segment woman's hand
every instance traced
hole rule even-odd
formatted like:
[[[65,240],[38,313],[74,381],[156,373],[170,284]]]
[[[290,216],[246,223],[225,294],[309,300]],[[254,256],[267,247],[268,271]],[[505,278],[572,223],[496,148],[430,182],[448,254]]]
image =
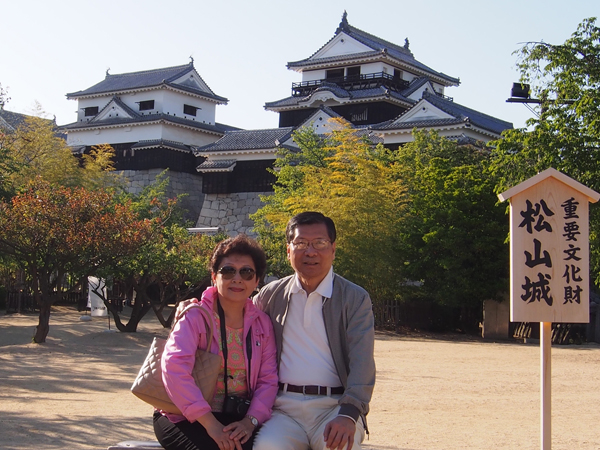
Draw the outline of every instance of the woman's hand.
[[[225,427],[223,430],[229,433],[229,437],[236,442],[236,450],[242,450],[241,444],[245,443],[249,440],[252,435],[254,431],[255,427],[251,422],[249,418],[246,417],[241,420],[236,422],[233,422]]]
[[[202,424],[211,438],[213,439],[218,446],[220,450],[242,450],[239,443],[230,438],[229,433],[225,431],[225,429],[222,423],[218,421],[212,413],[208,413],[199,418],[198,422]]]

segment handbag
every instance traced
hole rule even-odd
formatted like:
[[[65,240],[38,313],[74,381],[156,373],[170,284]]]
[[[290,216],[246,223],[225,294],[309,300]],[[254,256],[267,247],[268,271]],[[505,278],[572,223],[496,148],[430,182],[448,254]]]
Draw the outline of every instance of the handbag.
[[[182,415],[181,411],[174,405],[167,393],[162,379],[161,360],[166,343],[166,339],[155,337],[144,362],[131,388],[132,393],[145,402],[164,412]],[[209,331],[206,350],[196,349],[195,364],[192,372],[192,376],[207,402],[212,401],[216,387],[217,380],[221,365],[221,357],[217,354],[210,353],[208,349],[212,332],[212,321],[206,325]],[[186,312],[195,307],[203,308],[198,303],[191,303],[177,313],[173,323],[172,330],[175,324]]]

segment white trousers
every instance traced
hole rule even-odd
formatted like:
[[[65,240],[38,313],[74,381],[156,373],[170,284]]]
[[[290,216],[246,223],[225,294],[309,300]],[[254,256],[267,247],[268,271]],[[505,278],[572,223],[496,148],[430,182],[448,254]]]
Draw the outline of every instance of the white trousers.
[[[326,450],[325,441],[323,436],[326,425],[337,416],[339,409],[338,401],[341,395],[326,396],[306,395],[299,393],[284,392],[280,391],[275,401],[272,417],[260,429],[255,439],[253,449],[258,450],[315,450]],[[359,417],[356,426],[355,440],[352,450],[361,450],[361,444],[365,434],[362,421]]]

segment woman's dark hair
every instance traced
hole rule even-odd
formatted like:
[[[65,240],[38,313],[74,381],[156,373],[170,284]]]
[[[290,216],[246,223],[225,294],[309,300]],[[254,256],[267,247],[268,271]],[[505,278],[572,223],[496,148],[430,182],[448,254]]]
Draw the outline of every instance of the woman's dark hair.
[[[326,226],[330,242],[333,244],[336,239],[336,229],[333,220],[319,212],[307,211],[308,212],[303,212],[296,215],[290,219],[286,227],[286,239],[288,244],[293,240],[296,228],[301,225],[309,225],[322,223]]]
[[[267,265],[265,253],[259,244],[254,240],[243,234],[240,234],[235,237],[226,239],[216,245],[209,263],[209,269],[216,274],[223,259],[232,255],[246,255],[251,257],[255,267],[257,279],[261,281],[265,274]]]

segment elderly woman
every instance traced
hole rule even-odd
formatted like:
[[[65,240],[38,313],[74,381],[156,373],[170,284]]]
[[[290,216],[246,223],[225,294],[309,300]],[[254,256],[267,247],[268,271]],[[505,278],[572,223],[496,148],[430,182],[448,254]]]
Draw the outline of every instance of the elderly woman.
[[[178,321],[170,335],[163,354],[162,375],[165,387],[171,399],[184,415],[176,415],[155,410],[154,427],[157,438],[166,450],[235,450],[251,450],[256,428],[269,418],[278,388],[275,341],[271,322],[268,316],[254,307],[250,297],[267,270],[265,253],[255,241],[243,235],[221,241],[216,247],[210,262],[213,285],[203,292],[200,304],[203,308],[192,308]],[[197,348],[210,349],[211,353],[220,354],[223,359],[214,397],[207,403],[191,375]],[[208,337],[207,324],[212,324],[213,333]]]

